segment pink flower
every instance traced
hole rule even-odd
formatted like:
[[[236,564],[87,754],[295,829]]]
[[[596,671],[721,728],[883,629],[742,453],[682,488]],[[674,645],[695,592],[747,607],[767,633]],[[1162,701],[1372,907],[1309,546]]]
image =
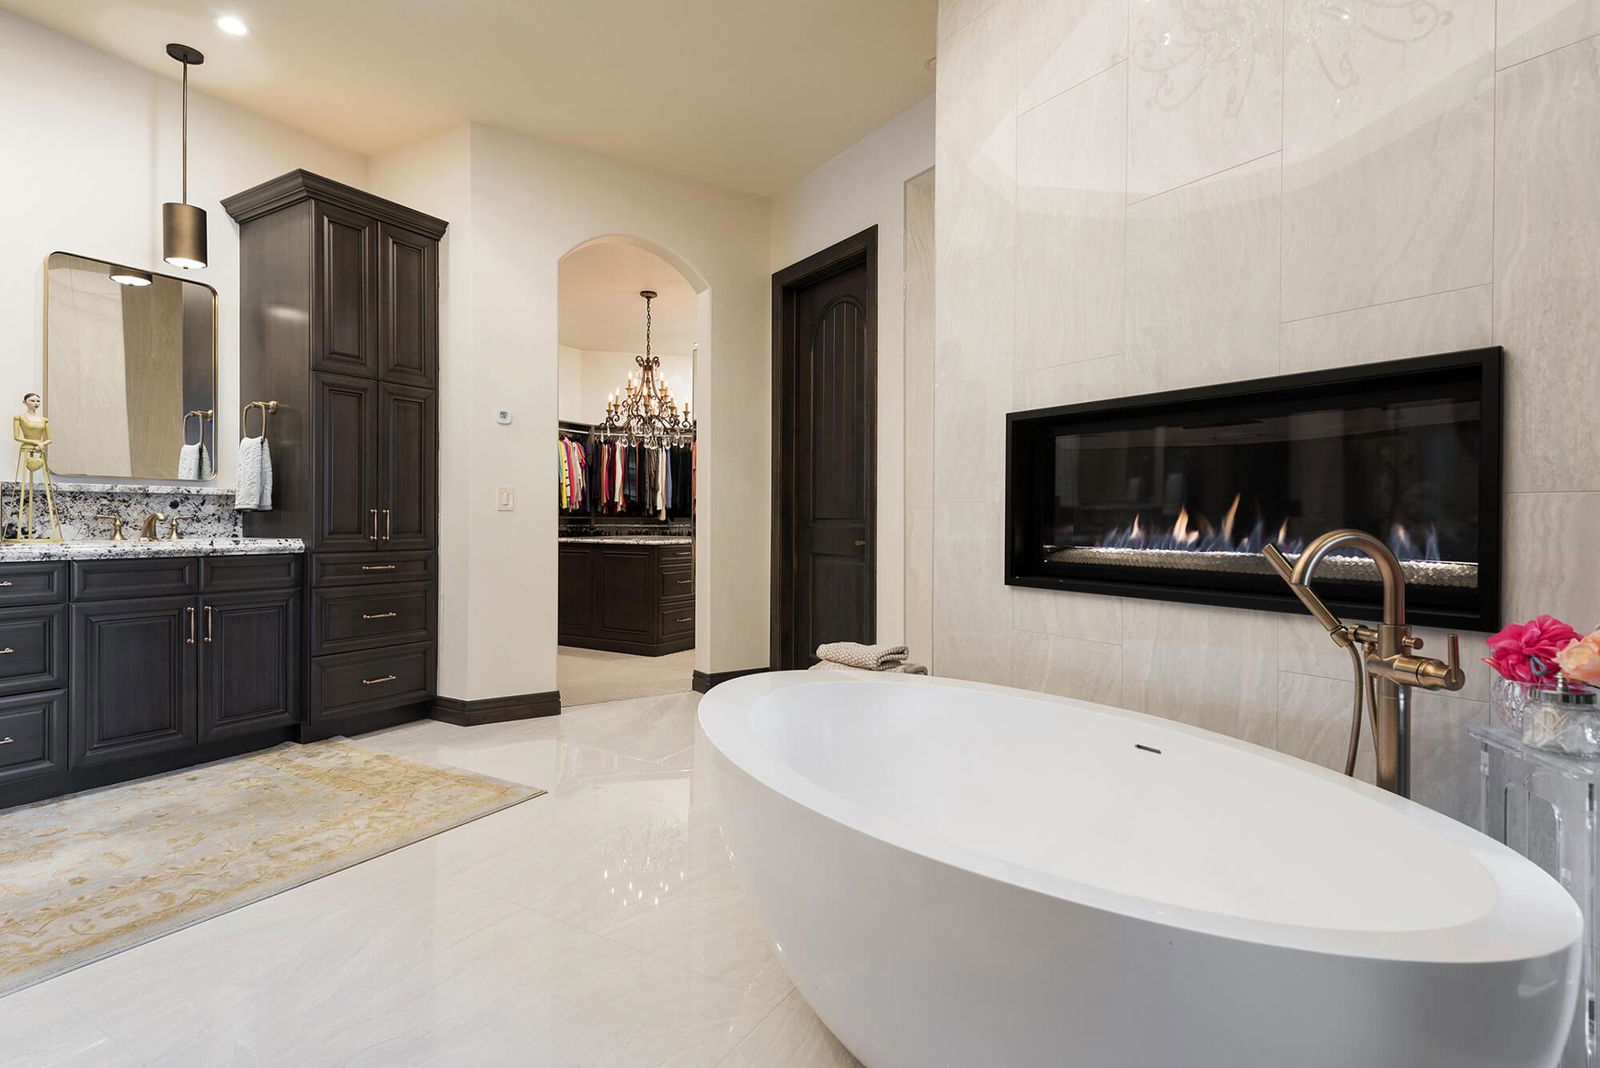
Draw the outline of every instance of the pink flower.
[[[1562,672],[1571,679],[1593,685],[1600,685],[1600,629],[1566,646],[1557,656]]]
[[[1559,652],[1580,637],[1573,628],[1549,615],[1541,615],[1523,624],[1511,624],[1486,640],[1492,655],[1482,660],[1505,678],[1524,683],[1537,683],[1554,676]]]

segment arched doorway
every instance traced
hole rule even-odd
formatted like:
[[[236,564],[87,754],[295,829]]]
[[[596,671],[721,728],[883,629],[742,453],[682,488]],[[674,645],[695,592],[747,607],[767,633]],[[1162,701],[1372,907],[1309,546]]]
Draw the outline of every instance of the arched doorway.
[[[697,507],[697,451],[695,381],[700,339],[708,334],[708,290],[691,268],[671,253],[643,239],[613,235],[586,242],[564,255],[558,264],[558,425],[556,431],[558,570],[557,679],[565,708],[691,690],[697,625],[695,530]]]

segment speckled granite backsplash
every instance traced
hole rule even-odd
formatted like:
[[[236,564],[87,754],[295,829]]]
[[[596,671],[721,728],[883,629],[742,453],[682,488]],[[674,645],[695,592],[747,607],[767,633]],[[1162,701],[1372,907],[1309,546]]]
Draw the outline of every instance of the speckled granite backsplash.
[[[109,521],[94,518],[101,514],[119,515],[126,523],[126,536],[133,539],[146,516],[153,512],[180,517],[183,536],[198,538],[237,538],[242,536],[242,516],[234,510],[234,491],[206,485],[131,485],[99,483],[72,483],[57,481],[54,486],[56,511],[65,540],[107,539],[110,531]],[[19,485],[8,480],[0,482],[0,513],[5,538],[16,536]],[[36,507],[41,516],[44,510],[42,490],[36,494]],[[36,534],[47,533],[45,522],[36,522]]]

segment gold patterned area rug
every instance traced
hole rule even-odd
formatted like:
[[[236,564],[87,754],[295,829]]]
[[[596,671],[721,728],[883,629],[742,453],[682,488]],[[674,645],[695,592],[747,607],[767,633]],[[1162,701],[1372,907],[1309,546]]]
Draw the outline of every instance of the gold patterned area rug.
[[[337,738],[308,745],[287,744],[261,752],[0,813],[0,996],[101,958],[397,849],[544,793],[541,789],[377,752]]]

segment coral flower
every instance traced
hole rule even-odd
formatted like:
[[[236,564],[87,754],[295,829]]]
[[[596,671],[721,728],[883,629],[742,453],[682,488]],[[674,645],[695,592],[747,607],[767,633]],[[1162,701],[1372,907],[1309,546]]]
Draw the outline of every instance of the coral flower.
[[[1570,678],[1590,685],[1600,685],[1600,629],[1566,646],[1557,657],[1562,672]]]
[[[1486,640],[1492,655],[1482,660],[1505,678],[1528,684],[1540,683],[1555,676],[1558,653],[1581,637],[1573,628],[1549,615],[1541,615],[1525,623],[1509,625]]]

